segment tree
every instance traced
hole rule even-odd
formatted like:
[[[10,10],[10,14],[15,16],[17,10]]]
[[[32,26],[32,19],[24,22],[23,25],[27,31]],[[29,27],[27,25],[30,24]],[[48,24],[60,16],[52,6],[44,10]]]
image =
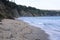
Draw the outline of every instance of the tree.
[[[10,0],[0,0],[0,1],[5,2]]]

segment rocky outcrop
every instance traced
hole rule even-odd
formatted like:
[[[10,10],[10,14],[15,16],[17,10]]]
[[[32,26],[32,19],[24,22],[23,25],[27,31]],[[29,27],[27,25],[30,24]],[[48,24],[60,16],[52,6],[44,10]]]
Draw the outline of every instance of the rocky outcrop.
[[[44,32],[46,31],[44,31],[39,28],[37,28],[33,26],[29,25],[29,24],[22,21],[18,21],[9,19],[4,19],[3,21],[2,19],[2,24],[0,24],[0,40],[49,40],[48,36],[49,38],[49,35]]]

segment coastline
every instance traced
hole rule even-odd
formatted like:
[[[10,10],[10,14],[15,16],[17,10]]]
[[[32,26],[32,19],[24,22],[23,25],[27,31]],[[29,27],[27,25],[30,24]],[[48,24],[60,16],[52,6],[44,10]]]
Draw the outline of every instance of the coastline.
[[[48,36],[49,38],[49,35],[45,33],[46,32],[41,29],[28,24],[29,23],[24,22],[21,20],[19,21],[17,20],[5,19],[3,21],[2,19],[2,24],[0,24],[0,32],[1,30],[0,35],[0,39],[3,40],[49,40]]]

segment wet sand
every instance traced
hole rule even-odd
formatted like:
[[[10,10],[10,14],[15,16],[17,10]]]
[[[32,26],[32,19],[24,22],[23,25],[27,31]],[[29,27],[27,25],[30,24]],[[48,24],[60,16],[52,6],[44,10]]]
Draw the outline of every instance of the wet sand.
[[[49,40],[49,35],[44,32],[46,31],[41,30],[41,29],[28,24],[29,23],[24,22],[20,20],[20,21],[8,19],[4,19],[4,21],[3,19],[1,23],[3,24],[0,24],[0,40]]]

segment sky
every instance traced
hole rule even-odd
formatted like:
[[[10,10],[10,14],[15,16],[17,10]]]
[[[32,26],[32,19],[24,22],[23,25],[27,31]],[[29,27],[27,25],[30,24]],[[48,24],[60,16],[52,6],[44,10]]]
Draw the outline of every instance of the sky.
[[[34,7],[38,9],[51,10],[60,10],[60,0],[15,0],[15,2],[16,4],[21,5],[29,6]],[[14,3],[14,0],[12,0],[13,1]]]

